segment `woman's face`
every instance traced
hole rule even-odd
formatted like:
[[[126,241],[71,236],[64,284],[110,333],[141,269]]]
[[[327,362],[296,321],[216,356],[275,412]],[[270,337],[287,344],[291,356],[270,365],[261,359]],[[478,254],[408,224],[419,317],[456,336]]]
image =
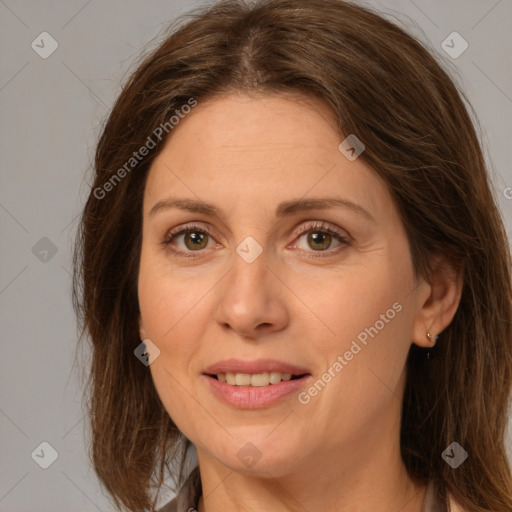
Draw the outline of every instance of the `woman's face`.
[[[405,364],[415,329],[424,332],[419,313],[431,290],[424,281],[415,284],[407,239],[400,217],[383,182],[358,158],[350,161],[338,147],[342,141],[327,107],[317,100],[277,96],[226,95],[200,104],[174,128],[171,137],[152,165],[145,189],[143,211],[143,239],[139,274],[140,338],[151,340],[161,353],[149,366],[159,397],[178,428],[197,446],[199,461],[211,458],[232,469],[257,474],[284,475],[305,464],[340,456],[352,461],[377,453],[382,445],[397,447]]]

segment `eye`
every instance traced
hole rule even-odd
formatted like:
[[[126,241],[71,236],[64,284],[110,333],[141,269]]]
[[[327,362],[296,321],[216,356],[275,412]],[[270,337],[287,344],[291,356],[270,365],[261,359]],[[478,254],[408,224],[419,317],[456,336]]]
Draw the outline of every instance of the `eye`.
[[[350,237],[343,231],[324,222],[315,221],[305,224],[299,228],[296,240],[292,248],[298,248],[299,250],[311,253],[326,253],[329,255],[336,253],[345,246],[350,245]],[[161,243],[165,247],[170,247],[176,254],[188,257],[196,257],[200,256],[204,249],[211,247],[214,242],[217,249],[221,244],[216,243],[208,227],[204,227],[196,224],[188,224],[186,225],[177,227],[169,232]],[[300,240],[306,237],[306,247],[301,246]],[[324,254],[310,254],[310,257],[320,257]],[[338,244],[332,249],[333,242]]]
[[[172,246],[174,251],[182,255],[189,257],[195,257],[195,254],[189,254],[192,252],[200,252],[204,249],[209,247],[209,242],[213,242],[213,239],[208,228],[209,227],[203,227],[193,224],[188,224],[184,226],[181,226],[170,231],[162,242],[163,247]]]
[[[340,247],[350,245],[349,238],[342,231],[337,228],[332,227],[324,222],[317,221],[303,225],[299,230],[297,242],[295,242],[294,247],[310,252],[327,252],[331,254],[338,251]],[[300,245],[300,240],[305,238],[305,247]],[[332,249],[333,242],[338,244]],[[317,257],[321,255],[319,255],[310,256]]]

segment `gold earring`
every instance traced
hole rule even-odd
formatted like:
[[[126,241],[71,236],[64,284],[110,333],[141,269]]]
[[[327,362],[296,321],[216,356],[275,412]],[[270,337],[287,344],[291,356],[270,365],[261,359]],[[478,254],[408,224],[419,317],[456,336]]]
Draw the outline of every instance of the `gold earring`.
[[[427,337],[433,346],[435,345],[437,340],[440,337],[437,335],[433,335],[428,332],[426,333]]]
[[[435,346],[436,342],[439,337],[438,335],[433,335],[428,332],[426,334],[431,344],[431,347]],[[426,359],[429,360],[430,360],[430,350],[428,350],[426,355]]]

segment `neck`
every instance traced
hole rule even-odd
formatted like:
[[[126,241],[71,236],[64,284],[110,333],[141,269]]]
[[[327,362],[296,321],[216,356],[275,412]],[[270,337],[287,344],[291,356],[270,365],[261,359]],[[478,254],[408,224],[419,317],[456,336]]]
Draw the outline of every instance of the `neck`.
[[[197,512],[226,512],[237,511],[250,512],[263,510],[309,512],[331,510],[339,512],[368,512],[378,510],[382,512],[422,512],[427,487],[415,483],[409,476],[400,456],[399,438],[393,443],[382,442],[382,432],[374,438],[377,442],[370,442],[371,436],[361,435],[345,444],[351,449],[334,451],[332,446],[323,452],[298,460],[293,470],[277,477],[272,467],[261,467],[258,474],[249,475],[233,471],[202,450],[197,449],[203,492]]]

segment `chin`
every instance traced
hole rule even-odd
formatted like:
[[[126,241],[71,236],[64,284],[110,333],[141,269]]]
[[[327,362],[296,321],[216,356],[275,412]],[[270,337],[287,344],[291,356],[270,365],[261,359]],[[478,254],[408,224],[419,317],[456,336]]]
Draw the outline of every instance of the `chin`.
[[[268,435],[271,429],[266,428],[259,434],[255,433],[245,436],[239,435],[228,441],[226,445],[221,448],[221,453],[214,454],[217,459],[232,470],[242,474],[264,478],[284,476],[297,470],[304,458],[304,442],[293,443],[288,437],[285,443],[283,437],[278,437],[277,433]]]

